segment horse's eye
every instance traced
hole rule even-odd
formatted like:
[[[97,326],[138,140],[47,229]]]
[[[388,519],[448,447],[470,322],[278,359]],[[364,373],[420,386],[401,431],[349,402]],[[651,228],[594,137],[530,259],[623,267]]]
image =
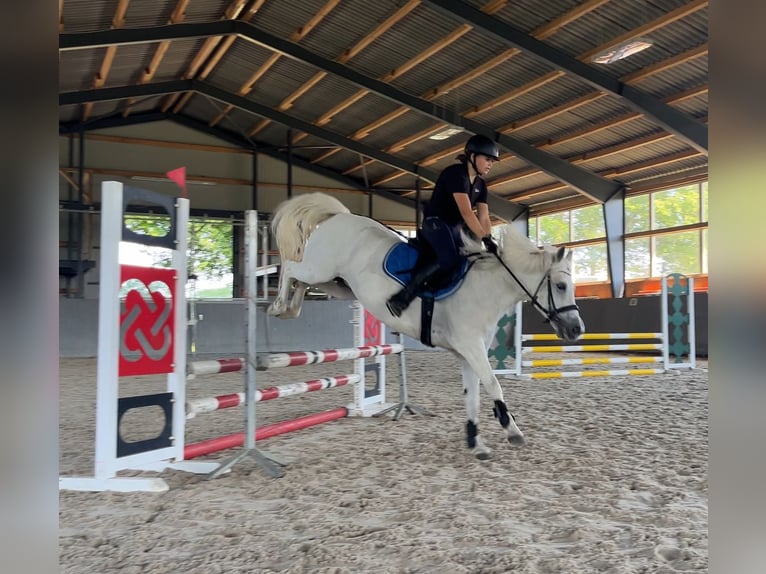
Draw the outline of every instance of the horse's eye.
[[[566,283],[562,282],[558,282],[556,285],[557,289],[561,291],[566,291]]]

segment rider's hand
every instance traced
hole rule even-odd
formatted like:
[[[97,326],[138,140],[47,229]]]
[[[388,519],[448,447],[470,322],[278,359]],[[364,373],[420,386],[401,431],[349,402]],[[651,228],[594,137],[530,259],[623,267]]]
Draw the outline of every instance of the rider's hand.
[[[485,246],[487,251],[493,254],[497,254],[498,250],[498,246],[490,235],[485,236],[481,239]]]

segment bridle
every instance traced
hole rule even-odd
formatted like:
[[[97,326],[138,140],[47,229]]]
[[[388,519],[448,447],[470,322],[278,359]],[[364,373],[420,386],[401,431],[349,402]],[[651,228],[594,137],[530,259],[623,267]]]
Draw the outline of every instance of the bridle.
[[[575,310],[579,312],[579,307],[575,304],[567,305],[557,309],[553,298],[551,276],[550,278],[552,263],[541,279],[533,293],[531,293],[521,281],[506,264],[502,259],[498,253],[493,253],[503,267],[522,289],[529,299],[531,303],[545,318],[545,322],[559,323],[560,319],[559,315],[564,312]],[[548,309],[541,305],[538,299],[538,294],[547,279],[547,289]],[[562,272],[567,274],[571,276],[568,272]]]

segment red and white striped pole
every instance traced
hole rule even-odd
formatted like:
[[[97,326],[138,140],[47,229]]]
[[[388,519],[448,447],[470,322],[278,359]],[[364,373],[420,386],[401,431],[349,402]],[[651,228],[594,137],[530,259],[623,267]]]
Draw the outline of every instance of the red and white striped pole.
[[[357,374],[348,374],[334,377],[327,377],[266,388],[255,391],[255,402],[259,402],[336,387],[359,383],[362,377]],[[245,402],[245,393],[235,393],[217,396],[193,399],[186,402],[186,418],[190,419],[199,414],[217,411],[221,409],[239,406]]]

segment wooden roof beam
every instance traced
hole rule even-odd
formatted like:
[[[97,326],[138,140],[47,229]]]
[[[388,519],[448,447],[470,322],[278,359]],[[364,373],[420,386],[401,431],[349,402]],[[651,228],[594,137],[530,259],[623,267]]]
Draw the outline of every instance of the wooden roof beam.
[[[605,4],[611,0],[588,0],[554,19],[550,22],[535,29],[531,34],[535,38],[541,40],[548,38],[565,26]]]
[[[233,43],[233,39],[217,36],[206,39],[184,74],[183,79],[191,79],[197,76],[200,67],[207,62],[214,50],[220,47],[211,59],[212,65],[206,66],[203,72],[206,77],[223,56]],[[244,20],[249,21],[265,2],[265,0],[254,0],[246,11],[242,13],[246,0],[234,0],[226,9],[223,16],[224,20],[235,20],[242,14]],[[172,94],[167,96],[161,110],[166,111],[175,104],[174,112],[179,113],[190,97],[183,97],[183,103],[179,102],[179,94]]]
[[[166,40],[160,42],[155,49],[152,59],[148,67],[143,71],[138,83],[145,84],[151,81],[171,44],[170,40]],[[179,0],[170,16],[168,20],[168,24],[173,24],[182,22],[185,17],[185,13],[190,0]],[[122,113],[123,117],[127,117],[130,113],[132,107],[137,99],[129,98],[126,102]]]
[[[630,84],[638,82],[646,78],[679,65],[708,54],[708,42],[670,58],[645,67],[632,73],[626,75],[621,78],[622,81]]]
[[[281,54],[274,52],[269,57],[240,87],[237,92],[237,95],[244,96],[250,92],[257,81],[271,69],[281,58]],[[214,127],[228,115],[235,106],[226,105],[223,110],[214,117],[209,124],[210,127]],[[257,125],[264,124],[262,119]],[[265,125],[260,128],[263,129]]]
[[[461,76],[428,91],[421,96],[426,100],[430,100],[445,94],[473,80],[506,61],[521,51],[515,48],[510,48],[477,67],[473,68]],[[532,36],[538,39],[546,39],[568,24],[610,0],[590,0],[564,13],[549,23],[539,27],[532,32]],[[481,10],[489,15],[495,13],[507,5],[507,1],[489,1]],[[516,97],[522,94],[515,90],[505,95],[509,98]],[[537,87],[532,85],[530,89]],[[490,105],[487,109],[494,107]],[[373,130],[369,128],[368,132]]]
[[[340,63],[346,63],[368,46],[376,40],[413,10],[420,4],[420,0],[410,0],[401,7],[378,26],[360,41],[351,48],[345,50],[337,60]]]
[[[113,64],[117,49],[116,45],[107,46],[100,67],[92,83],[92,87],[97,89],[103,87]],[[112,21],[112,28],[120,28],[124,26],[125,16],[128,6],[130,0],[119,0]],[[87,121],[91,114],[94,105],[92,102],[88,102],[83,105],[82,112],[82,122]]]
[[[468,25],[461,25],[449,35],[426,49],[398,67],[383,75],[379,80],[388,83],[414,68],[416,66],[451,44],[474,28]],[[338,114],[369,93],[369,90],[361,90],[343,102],[337,105],[317,119],[315,123],[320,126],[326,125]],[[491,13],[486,7],[481,10],[487,13]],[[337,61],[340,63],[347,61],[339,58]],[[491,7],[494,12],[500,8],[495,7]],[[491,2],[493,6],[499,3]]]
[[[293,42],[299,42],[307,36],[338,4],[341,0],[328,0],[324,6],[303,26],[300,27],[291,34],[290,39]]]
[[[615,168],[601,171],[598,174],[604,177],[612,178],[629,174],[681,161],[702,155],[702,153],[696,150],[688,150],[647,160],[619,168]],[[554,183],[503,197],[510,201],[522,201],[530,199],[569,187],[568,185],[561,183]]]
[[[603,44],[585,52],[579,55],[578,59],[582,61],[587,61],[600,52],[636,37],[646,35],[681,19],[708,6],[708,0],[692,0],[692,1],[637,28],[626,32],[618,37],[614,38]]]
[[[554,70],[530,82],[479,106],[474,106],[461,115],[467,118],[471,118],[497,107],[513,99],[517,98],[530,92],[565,75],[564,71]]]
[[[339,4],[340,0],[328,0],[324,6],[303,26],[294,31],[290,37],[291,41],[297,43],[303,39]],[[283,100],[276,109],[284,111],[292,107],[293,102],[310,89],[328,74],[320,71],[304,85]],[[269,60],[269,66],[266,68],[257,72],[254,80],[250,81],[246,92],[239,94],[243,95],[251,91],[252,87],[263,74],[278,61],[280,54],[275,52]],[[232,109],[227,109],[216,117],[216,123],[224,118]],[[256,125],[253,129],[261,130],[268,124],[261,120]],[[306,136],[304,134],[299,134],[294,141],[295,143]]]

